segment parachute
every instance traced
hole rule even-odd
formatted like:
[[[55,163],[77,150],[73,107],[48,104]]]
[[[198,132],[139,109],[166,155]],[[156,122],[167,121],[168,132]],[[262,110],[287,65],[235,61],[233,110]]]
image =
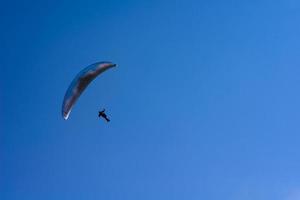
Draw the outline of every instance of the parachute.
[[[67,120],[74,105],[82,93],[85,89],[90,83],[93,80],[99,75],[105,71],[111,68],[116,66],[117,65],[110,62],[98,62],[88,66],[78,73],[69,86],[65,94],[62,106],[62,115],[65,120]]]

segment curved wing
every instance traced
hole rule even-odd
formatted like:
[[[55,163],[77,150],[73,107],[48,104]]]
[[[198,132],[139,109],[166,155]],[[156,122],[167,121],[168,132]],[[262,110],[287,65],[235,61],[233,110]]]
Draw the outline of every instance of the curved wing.
[[[62,114],[65,120],[67,120],[72,109],[72,108],[82,93],[85,89],[90,83],[93,80],[100,74],[109,69],[116,66],[117,65],[110,62],[97,62],[85,68],[77,74],[77,75],[73,80],[67,90],[65,94],[65,95],[62,106]]]

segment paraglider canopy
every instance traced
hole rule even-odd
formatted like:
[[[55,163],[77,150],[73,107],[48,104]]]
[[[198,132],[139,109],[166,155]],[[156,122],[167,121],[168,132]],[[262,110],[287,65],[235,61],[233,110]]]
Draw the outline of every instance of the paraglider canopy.
[[[65,94],[62,106],[62,115],[65,120],[67,120],[74,105],[82,93],[85,89],[90,83],[93,80],[99,75],[108,69],[109,69],[116,66],[117,65],[111,62],[98,62],[88,66],[78,73],[69,86]]]

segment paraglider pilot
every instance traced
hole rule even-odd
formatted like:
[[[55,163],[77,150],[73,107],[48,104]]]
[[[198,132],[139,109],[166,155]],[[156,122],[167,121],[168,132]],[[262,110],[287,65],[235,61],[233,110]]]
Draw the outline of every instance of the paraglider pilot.
[[[98,117],[102,117],[108,122],[111,120],[109,119],[108,119],[107,115],[105,113],[105,109],[101,110],[103,111],[99,111]]]

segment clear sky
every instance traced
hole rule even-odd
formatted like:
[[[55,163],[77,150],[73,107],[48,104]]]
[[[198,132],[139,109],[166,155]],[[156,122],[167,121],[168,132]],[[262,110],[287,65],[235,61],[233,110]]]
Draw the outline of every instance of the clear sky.
[[[115,200],[197,200],[201,199],[214,200],[300,200],[300,97],[299,93],[300,79],[300,2],[295,0],[252,0],[220,1],[180,0],[127,1],[123,0],[95,1],[9,1],[1,4],[0,90],[0,200],[92,200],[96,199]],[[118,66],[99,77],[88,87],[75,106],[68,121],[62,120],[61,105],[65,91],[76,74],[87,65],[102,60],[114,61]],[[96,115],[101,108],[105,108],[112,122],[106,123]]]

